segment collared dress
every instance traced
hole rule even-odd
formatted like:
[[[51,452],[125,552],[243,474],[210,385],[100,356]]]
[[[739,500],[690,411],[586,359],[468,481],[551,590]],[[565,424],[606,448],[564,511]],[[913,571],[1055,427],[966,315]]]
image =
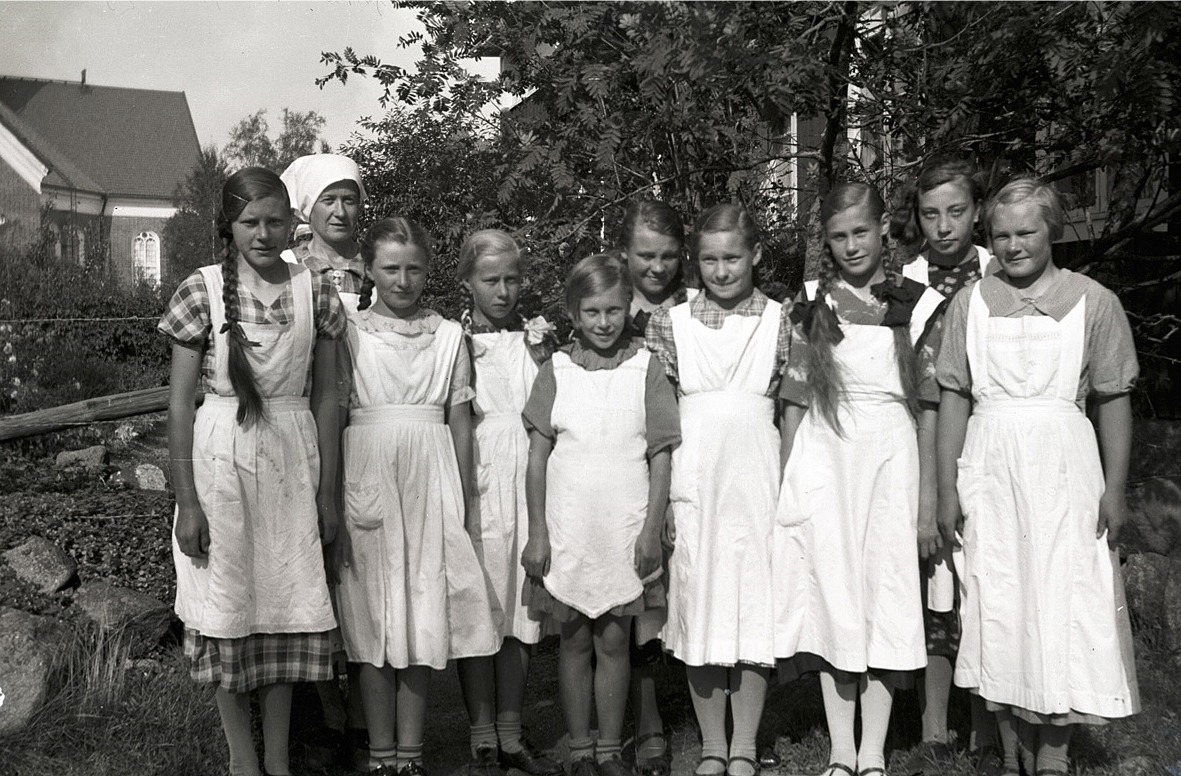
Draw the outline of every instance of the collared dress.
[[[909,672],[927,665],[917,546],[919,455],[915,420],[909,411],[895,350],[895,327],[903,327],[918,352],[919,397],[934,404],[939,395],[930,358],[923,359],[923,342],[933,334],[927,324],[943,302],[943,296],[915,281],[901,280],[902,299],[862,299],[838,278],[827,295],[817,300],[814,282],[806,285],[807,302],[828,305],[838,319],[842,337],[831,353],[843,380],[838,409],[839,431],[818,413],[807,385],[810,344],[803,319],[797,324],[780,398],[808,408],[798,429],[781,479],[774,544],[775,598],[775,651],[777,659],[793,659],[797,672],[822,667],[847,674]]]
[[[564,623],[576,612],[593,619],[606,614],[625,616],[665,607],[665,595],[659,572],[652,580],[641,580],[635,569],[635,547],[647,515],[649,495],[649,455],[676,446],[680,438],[675,395],[659,364],[644,347],[640,338],[620,341],[612,353],[601,354],[577,341],[555,353],[540,370],[522,415],[525,427],[553,441],[553,449],[547,464],[545,512],[551,547],[550,569],[542,581],[530,580],[524,587],[530,609]]]
[[[690,666],[774,663],[771,547],[779,474],[779,437],[774,424],[775,397],[790,344],[791,326],[787,309],[758,291],[727,311],[701,293],[693,301],[655,312],[648,326],[646,342],[678,389],[682,442],[673,455],[670,496],[677,538],[670,562],[667,622],[661,635],[666,649]]]
[[[315,499],[320,477],[317,426],[308,405],[315,340],[339,338],[344,331],[345,317],[333,286],[297,266],[277,299],[268,306],[239,285],[238,308],[243,331],[260,346],[245,349],[265,406],[265,418],[248,426],[236,423],[237,401],[229,381],[227,335],[220,332],[224,319],[221,266],[202,267],[179,286],[157,328],[178,344],[202,351],[201,383],[206,395],[194,421],[193,472],[198,499],[209,524],[209,557],[197,560],[184,555],[173,538],[173,556],[177,572],[176,612],[186,626],[184,645],[196,681],[216,683],[234,693],[269,684],[331,679],[329,632],[335,627],[323,563]]]
[[[998,274],[984,279],[956,297],[949,311],[936,374],[943,389],[972,394],[973,407],[958,468],[958,492],[964,516],[961,618],[964,627],[953,681],[984,698],[992,709],[1006,708],[1027,721],[1039,724],[1099,723],[1138,712],[1139,702],[1129,621],[1117,556],[1095,532],[1104,478],[1095,431],[1084,410],[1087,398],[1127,394],[1139,373],[1130,327],[1116,295],[1088,277],[1061,269],[1055,281],[1037,297],[1027,297]]]
[[[495,655],[501,642],[492,620],[488,589],[471,539],[465,529],[463,493],[453,440],[445,419],[448,408],[460,409],[475,396],[470,386],[470,363],[461,325],[424,309],[410,319],[391,318],[367,309],[350,315],[347,336],[351,388],[348,424],[343,434],[344,524],[352,549],[352,563],[339,571],[337,598],[341,631],[349,661],[399,668],[422,664],[441,670],[449,659]]]
[[[360,255],[346,261],[338,267],[328,260],[312,252],[309,243],[303,243],[283,252],[282,257],[285,261],[304,265],[315,274],[323,276],[335,287],[347,313],[351,314],[357,310],[361,288],[365,278],[364,263]]]

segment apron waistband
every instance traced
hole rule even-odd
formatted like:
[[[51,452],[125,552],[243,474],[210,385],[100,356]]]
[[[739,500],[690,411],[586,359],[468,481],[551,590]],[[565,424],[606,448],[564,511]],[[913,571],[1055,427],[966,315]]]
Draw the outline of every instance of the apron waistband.
[[[268,413],[306,411],[310,409],[309,398],[304,396],[276,396],[262,399],[264,411]],[[238,396],[222,396],[208,392],[203,399],[203,406],[225,408],[231,408],[236,412],[238,405]]]
[[[685,410],[730,414],[757,413],[773,421],[775,404],[773,398],[737,391],[714,391],[701,393],[687,394],[680,397],[680,406]]]
[[[432,405],[406,405],[389,404],[351,409],[349,413],[349,423],[353,425],[370,425],[391,422],[443,423],[445,416],[443,407]]]
[[[1021,399],[1005,398],[1007,399],[984,399],[976,403],[972,410],[972,414],[983,416],[991,415],[995,416],[1002,415],[1029,414],[1044,415],[1048,414],[1059,415],[1082,416],[1082,411],[1073,401],[1045,398]]]
[[[506,411],[501,412],[491,412],[478,415],[478,423],[488,423],[490,422],[507,424],[508,423],[523,424],[522,416],[520,412]]]

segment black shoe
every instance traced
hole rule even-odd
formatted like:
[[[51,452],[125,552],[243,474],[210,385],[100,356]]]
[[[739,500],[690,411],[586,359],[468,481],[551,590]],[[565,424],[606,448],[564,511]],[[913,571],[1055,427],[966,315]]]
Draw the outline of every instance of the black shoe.
[[[760,752],[758,758],[758,765],[761,770],[774,770],[779,768],[783,765],[781,759],[772,747],[767,747]]]
[[[666,733],[663,730],[637,736],[634,743],[635,758],[635,770],[641,776],[669,776],[671,772],[671,751]],[[660,739],[664,745],[660,754],[653,756],[640,756],[639,751],[644,744],[655,739]]]
[[[570,770],[570,776],[600,776],[600,772],[596,763],[593,757],[581,757],[571,763]]]
[[[396,776],[426,776],[426,772],[422,763],[417,761],[411,761],[396,771]],[[389,766],[381,766],[384,768],[389,768]]]
[[[536,750],[528,741],[522,738],[520,743],[522,748],[518,751],[511,753],[500,750],[499,755],[500,766],[504,769],[516,769],[532,776],[559,776],[564,772],[560,763]]]
[[[469,763],[468,770],[468,776],[505,776],[498,761],[498,747],[489,743],[477,747]]]
[[[616,755],[607,759],[597,762],[596,766],[599,776],[634,776],[634,772],[622,759],[621,755]]]

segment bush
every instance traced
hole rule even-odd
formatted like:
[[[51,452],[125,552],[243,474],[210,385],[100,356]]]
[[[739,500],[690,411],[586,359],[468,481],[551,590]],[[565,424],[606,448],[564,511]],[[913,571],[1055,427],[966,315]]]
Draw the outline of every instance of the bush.
[[[169,351],[168,341],[154,331],[165,302],[162,290],[149,284],[123,285],[103,269],[47,258],[35,248],[26,252],[0,245],[0,354],[0,413],[22,413],[104,395],[163,385],[168,381]]]

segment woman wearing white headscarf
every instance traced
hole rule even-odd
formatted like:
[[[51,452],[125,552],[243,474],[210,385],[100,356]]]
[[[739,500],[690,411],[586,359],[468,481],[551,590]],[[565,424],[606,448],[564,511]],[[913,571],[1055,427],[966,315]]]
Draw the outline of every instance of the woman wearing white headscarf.
[[[314,272],[328,273],[349,312],[355,312],[365,271],[355,236],[362,205],[367,196],[357,164],[348,157],[331,154],[317,154],[300,157],[290,164],[280,177],[288,189],[292,208],[312,229],[312,240],[283,253],[284,260],[294,263],[302,263]]]

